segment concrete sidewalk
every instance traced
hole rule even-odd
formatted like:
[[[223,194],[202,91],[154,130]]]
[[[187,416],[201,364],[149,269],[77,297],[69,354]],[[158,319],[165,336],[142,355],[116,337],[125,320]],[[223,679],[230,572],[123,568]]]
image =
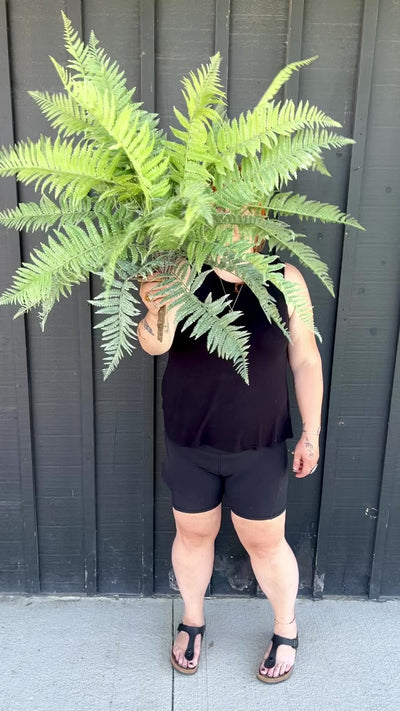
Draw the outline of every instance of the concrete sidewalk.
[[[255,673],[270,638],[273,618],[268,600],[252,598],[214,598],[206,600],[205,613],[207,626],[198,673],[187,677],[172,670],[169,659],[173,631],[181,619],[182,603],[180,599],[99,597],[91,598],[44,596],[28,597],[0,596],[0,710],[5,711],[245,711],[265,708],[282,711],[370,711],[397,711],[400,704],[400,639],[399,630],[400,600],[381,602],[328,599],[316,602],[299,598],[296,610],[299,629],[299,646],[295,669],[290,679],[280,684],[268,685],[257,680]]]

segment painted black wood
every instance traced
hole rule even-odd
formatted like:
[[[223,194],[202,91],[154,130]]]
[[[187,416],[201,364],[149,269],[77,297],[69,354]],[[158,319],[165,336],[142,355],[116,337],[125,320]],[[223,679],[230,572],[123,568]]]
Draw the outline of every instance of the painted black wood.
[[[0,345],[0,400],[1,406],[0,429],[0,480],[1,484],[0,507],[0,589],[12,592],[38,593],[40,588],[35,487],[32,454],[30,401],[28,365],[28,356],[24,316],[13,319],[14,311],[11,306],[3,307],[0,317],[1,330]],[[0,106],[1,144],[8,146],[15,142],[13,104],[10,75],[11,71],[8,36],[7,3],[3,0],[0,3]],[[10,270],[16,270],[21,262],[21,247],[18,233],[0,227],[0,280],[2,290],[8,287]],[[9,178],[0,184],[1,205],[12,208],[18,203],[18,191],[15,179]]]
[[[323,484],[314,581],[314,596],[319,597],[324,591],[348,594],[366,594],[375,528],[375,520],[367,511],[374,511],[377,504],[377,479],[380,473],[371,471],[371,465],[363,472],[354,465],[359,454],[360,446],[375,445],[378,451],[382,451],[382,429],[370,411],[370,393],[365,381],[367,374],[359,362],[365,336],[358,329],[370,322],[370,313],[362,302],[355,308],[355,285],[365,293],[365,279],[361,262],[360,248],[363,238],[355,229],[346,228],[344,236],[330,394]],[[347,210],[359,218],[368,229],[368,221],[362,219],[361,202],[367,144],[367,127],[376,38],[379,0],[367,0],[364,6],[360,51],[358,83],[353,134],[357,144],[353,146],[349,177]],[[378,366],[377,353],[369,353],[370,365]],[[373,269],[373,254],[363,256]],[[363,475],[371,481],[363,482],[365,489],[360,491]]]
[[[375,543],[371,569],[371,575],[369,587],[369,595],[371,599],[378,599],[382,596],[398,595],[400,580],[399,551],[399,518],[400,488],[399,484],[400,468],[400,457],[398,444],[400,428],[400,336],[398,341],[394,374],[384,463],[377,519]]]
[[[304,17],[304,0],[291,0],[289,4],[286,62],[288,64],[302,59],[302,41]],[[299,92],[299,88],[300,74],[296,71],[284,86],[284,99],[291,99],[297,103]]]
[[[142,570],[141,591],[142,595],[152,595],[154,588],[154,499],[155,441],[154,437],[155,427],[155,413],[154,388],[156,363],[154,358],[153,363],[148,365],[147,371],[149,378],[148,388],[145,396],[149,400],[146,408],[149,430],[151,434],[143,453],[143,469],[144,473],[143,488],[143,500],[141,513],[142,521]],[[155,13],[154,0],[141,0],[140,11],[140,43],[141,93],[140,97],[144,108],[149,111],[154,112],[155,108]]]
[[[381,3],[380,7],[377,40],[377,65],[372,84],[372,107],[369,125],[370,141],[375,141],[377,152],[384,152],[385,164],[390,171],[385,189],[385,208],[379,206],[377,218],[382,220],[384,228],[380,250],[380,263],[393,261],[392,274],[392,298],[391,339],[398,333],[400,314],[400,258],[398,253],[399,237],[398,223],[400,186],[397,180],[397,194],[391,197],[396,190],[396,183],[390,178],[399,176],[396,170],[400,160],[400,144],[392,138],[400,131],[400,84],[399,63],[396,59],[396,48],[400,32],[400,13],[393,5]],[[372,561],[369,594],[371,598],[398,596],[400,589],[400,458],[399,442],[400,422],[400,340],[398,337],[397,348],[393,349],[394,361],[388,368],[388,385],[391,389],[389,410],[383,416],[388,423],[382,475],[376,523],[376,535]],[[390,381],[389,372],[394,375]]]
[[[98,593],[103,594],[149,594],[152,576],[151,552],[152,520],[152,494],[154,431],[153,397],[154,369],[153,358],[137,347],[132,357],[125,356],[116,370],[104,382],[103,375],[103,353],[100,330],[96,329],[93,334],[95,428],[96,436],[97,534],[98,566]],[[89,0],[83,3],[83,23],[86,37],[92,28],[111,60],[118,59],[121,69],[125,71],[127,88],[136,87],[135,99],[140,100],[142,74],[144,65],[141,61],[141,14],[139,1],[126,0],[113,4]],[[102,292],[102,284],[96,276],[93,280],[94,294]],[[96,324],[105,318],[94,313],[93,320]]]
[[[346,594],[382,597],[399,594],[400,506],[399,461],[396,449],[399,420],[399,368],[397,347],[400,256],[398,230],[400,206],[399,151],[400,81],[396,51],[400,19],[399,5],[375,0],[306,0],[231,0],[119,0],[111,5],[103,0],[64,0],[62,7],[87,40],[92,27],[106,51],[126,71],[128,88],[134,86],[146,109],[159,111],[163,129],[176,122],[171,106],[183,107],[180,78],[219,50],[223,56],[222,81],[227,86],[230,117],[252,106],[284,63],[319,53],[318,61],[296,73],[281,93],[282,98],[309,99],[343,124],[343,134],[355,136],[356,146],[325,154],[332,179],[308,172],[287,188],[336,204],[358,216],[368,231],[364,233],[338,226],[291,221],[329,265],[338,297],[335,302],[314,277],[302,268],[312,297],[316,323],[324,338],[320,347],[324,370],[325,394],[322,417],[321,462],[316,474],[304,480],[290,479],[286,533],[300,566],[300,595]],[[178,592],[169,557],[175,530],[168,491],[160,475],[164,449],[160,386],[167,355],[154,359],[139,348],[104,383],[100,332],[91,328],[99,319],[86,303],[103,288],[97,277],[75,288],[70,298],[56,305],[42,334],[35,312],[12,321],[13,308],[1,309],[0,435],[1,439],[0,589],[6,591],[151,595]],[[0,4],[2,41],[0,48],[0,145],[52,131],[26,89],[62,90],[47,54],[64,61],[61,14],[49,0],[39,0],[31,13],[23,0]],[[259,595],[248,557],[233,530],[228,507],[223,506],[223,524],[216,543],[215,567],[208,594]],[[5,290],[18,265],[47,235],[15,233],[2,229],[0,277]],[[32,188],[1,179],[1,208],[37,198]],[[301,430],[292,381],[289,377],[295,436]],[[292,453],[297,436],[287,443]]]
[[[82,548],[84,575],[84,592],[89,595],[94,595],[97,591],[96,504],[96,487],[95,474],[96,468],[95,453],[93,371],[92,331],[92,319],[91,306],[87,303],[91,296],[91,279],[78,285],[77,294],[79,351],[80,361],[79,365],[80,379],[81,405],[82,490],[83,496],[82,506],[83,520],[83,535]],[[66,0],[65,11],[73,25],[82,35],[82,16],[80,0]]]
[[[214,48],[214,52],[219,52],[221,56],[220,72],[221,82],[226,92],[228,85],[229,63],[229,42],[230,30],[231,8],[231,0],[216,0],[215,7],[215,25]]]

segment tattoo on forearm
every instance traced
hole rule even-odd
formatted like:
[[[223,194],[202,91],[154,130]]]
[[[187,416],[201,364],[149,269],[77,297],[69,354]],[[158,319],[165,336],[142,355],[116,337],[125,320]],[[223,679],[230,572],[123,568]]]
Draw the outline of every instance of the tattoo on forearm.
[[[148,323],[145,317],[143,321],[143,322],[145,330],[147,330],[153,337],[154,335],[154,333],[152,329]]]
[[[309,437],[306,437],[305,444],[305,446],[307,450],[310,457],[314,457],[315,455],[314,451],[314,447],[312,443],[308,438]]]

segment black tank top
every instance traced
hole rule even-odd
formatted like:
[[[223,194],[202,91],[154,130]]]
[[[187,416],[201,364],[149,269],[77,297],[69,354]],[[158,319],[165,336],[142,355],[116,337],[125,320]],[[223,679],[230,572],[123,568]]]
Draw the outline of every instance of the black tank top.
[[[269,322],[256,297],[247,285],[243,284],[234,308],[244,313],[233,323],[244,326],[250,334],[250,347],[248,355],[249,371],[249,386],[237,372],[231,360],[222,359],[214,353],[210,354],[206,348],[207,334],[195,339],[189,337],[190,327],[183,331],[178,323],[162,382],[162,402],[165,432],[170,439],[184,446],[196,447],[204,444],[229,452],[234,452],[276,445],[282,441],[293,436],[289,405],[287,383],[287,358],[288,340],[276,324]],[[202,302],[211,291],[213,299],[221,297],[225,291],[231,295],[231,304],[236,299],[235,284],[220,279],[212,270],[195,293]],[[268,292],[274,298],[283,322],[288,326],[288,315],[287,306],[282,292],[271,284],[267,284]],[[211,267],[204,265],[203,271]]]

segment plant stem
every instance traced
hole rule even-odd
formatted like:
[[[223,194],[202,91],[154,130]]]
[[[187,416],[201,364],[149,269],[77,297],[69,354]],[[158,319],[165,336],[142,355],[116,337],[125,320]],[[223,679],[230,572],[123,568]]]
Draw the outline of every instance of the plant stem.
[[[163,334],[166,312],[166,305],[165,305],[160,308],[158,312],[157,323],[157,339],[160,341],[164,340],[163,339]]]

